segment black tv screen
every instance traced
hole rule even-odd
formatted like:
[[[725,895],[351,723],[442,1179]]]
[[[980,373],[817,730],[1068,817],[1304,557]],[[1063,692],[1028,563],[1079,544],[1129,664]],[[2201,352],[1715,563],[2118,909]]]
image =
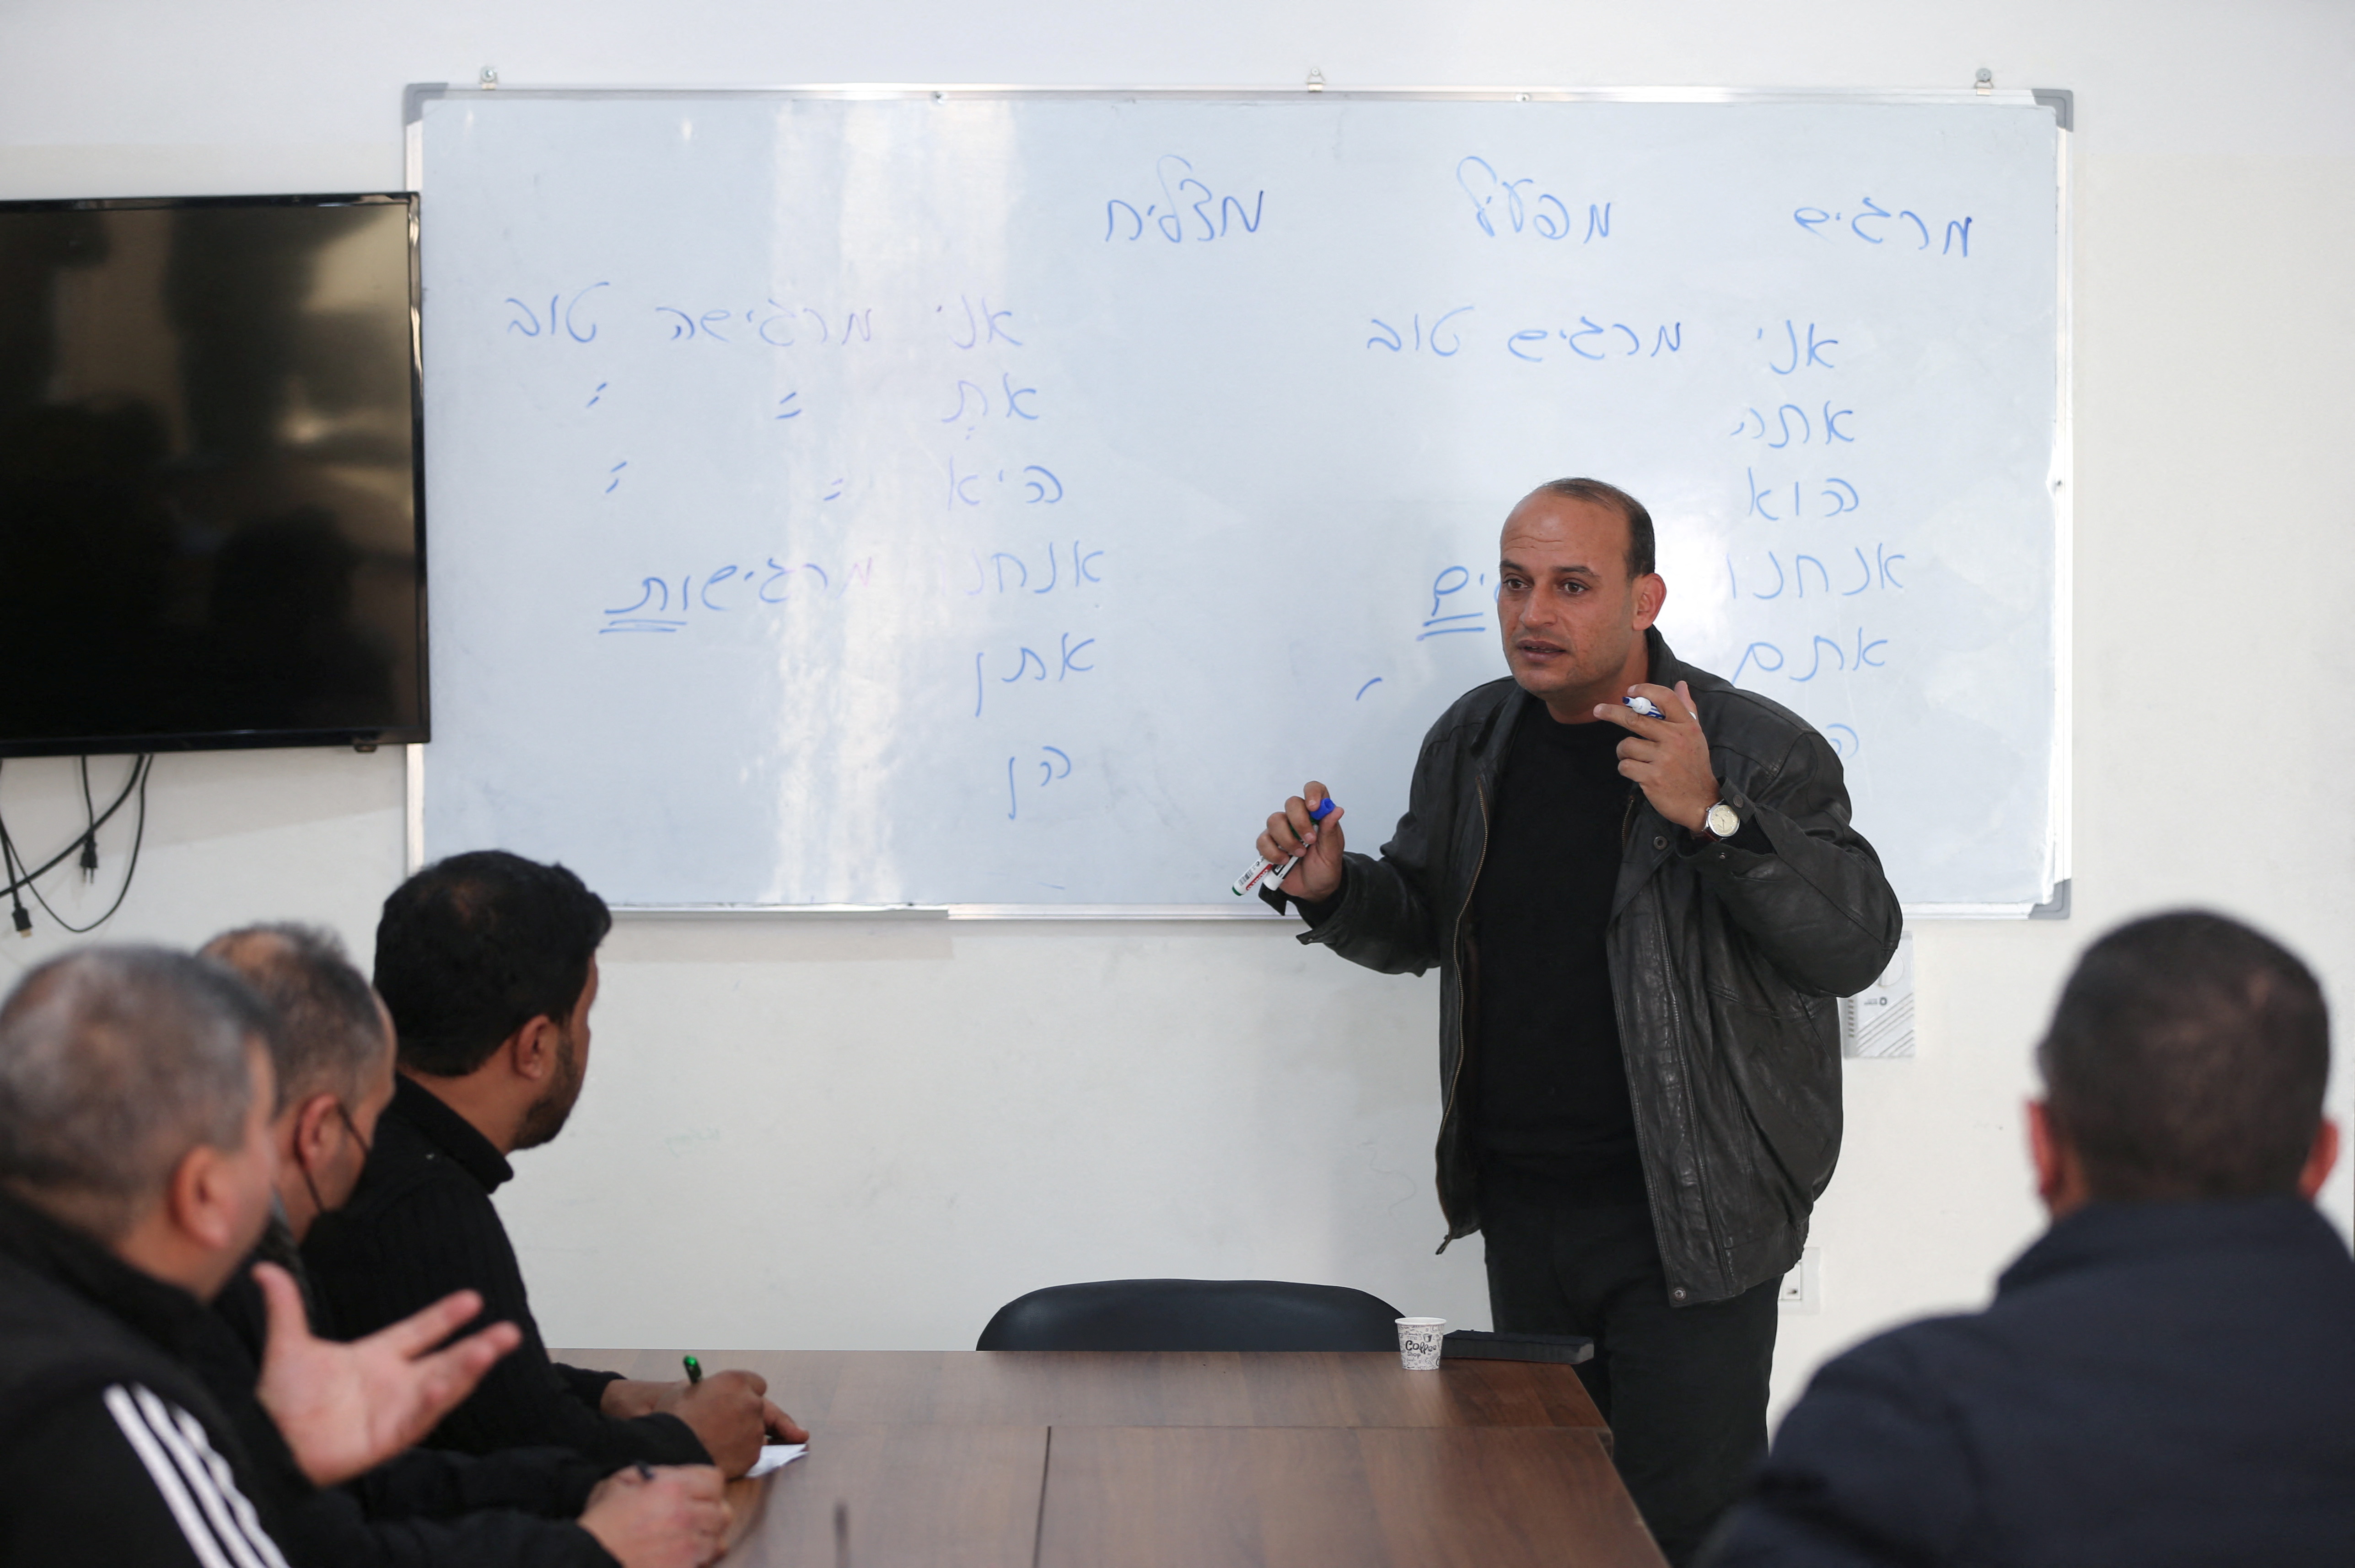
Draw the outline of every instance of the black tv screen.
[[[0,756],[423,741],[428,733],[415,197],[397,195],[0,202]]]

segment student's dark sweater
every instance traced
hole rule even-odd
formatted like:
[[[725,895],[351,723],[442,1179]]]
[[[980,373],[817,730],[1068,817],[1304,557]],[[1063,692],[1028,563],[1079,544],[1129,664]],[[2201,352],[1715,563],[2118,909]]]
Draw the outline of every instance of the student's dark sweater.
[[[408,1450],[338,1488],[317,1489],[305,1477],[254,1393],[267,1343],[267,1310],[251,1274],[251,1261],[270,1261],[288,1269],[308,1294],[302,1259],[282,1222],[274,1218],[262,1243],[211,1305],[229,1333],[192,1341],[189,1361],[224,1408],[252,1457],[288,1558],[352,1568],[611,1568],[613,1559],[575,1520],[596,1482],[614,1467],[560,1447],[506,1449],[480,1456],[418,1448]]]
[[[2060,1221],[2006,1271],[1986,1312],[1920,1322],[1870,1340],[1826,1365],[1784,1422],[1749,1500],[1733,1515],[1711,1568],[1939,1568],[1943,1565],[2171,1568],[2240,1563],[2275,1568],[2342,1568],[2355,1561],[2355,1258],[2313,1205],[2285,1197],[2243,1201],[2094,1204]]]
[[[403,1075],[378,1127],[361,1180],[346,1208],[317,1221],[303,1246],[313,1288],[339,1333],[355,1337],[374,1332],[464,1288],[477,1290],[486,1304],[480,1324],[509,1320],[522,1331],[524,1340],[432,1434],[432,1444],[478,1455],[504,1447],[559,1445],[607,1463],[708,1464],[709,1456],[687,1424],[666,1413],[623,1420],[600,1413],[597,1402],[613,1376],[553,1364],[532,1315],[518,1264],[490,1195],[513,1174],[507,1160],[472,1125],[418,1083]]]

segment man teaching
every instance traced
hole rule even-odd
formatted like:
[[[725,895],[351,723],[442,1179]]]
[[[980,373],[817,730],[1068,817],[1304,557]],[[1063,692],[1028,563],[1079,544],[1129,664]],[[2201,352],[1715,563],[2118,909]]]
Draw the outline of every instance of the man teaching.
[[[1739,1493],[1747,1467],[1763,1452],[1779,1279],[1798,1261],[1811,1208],[1834,1169],[1841,1126],[1837,998],[1870,986],[1895,952],[1902,915],[1872,848],[1853,828],[1839,763],[1825,739],[1788,709],[1678,659],[1654,627],[1668,590],[1655,569],[1652,518],[1631,496],[1591,478],[1541,485],[1512,510],[1503,528],[1497,610],[1509,674],[1458,699],[1425,736],[1411,783],[1408,810],[1378,858],[1346,853],[1340,810],[1311,823],[1325,786],[1314,781],[1270,818],[1256,848],[1271,860],[1305,856],[1269,901],[1295,904],[1310,927],[1300,938],[1386,974],[1440,968],[1443,1112],[1435,1157],[1448,1242],[1481,1231],[1496,1329],[1592,1336],[1595,1357],[1577,1370],[1614,1432],[1617,1467],[1668,1558],[1684,1563]]]

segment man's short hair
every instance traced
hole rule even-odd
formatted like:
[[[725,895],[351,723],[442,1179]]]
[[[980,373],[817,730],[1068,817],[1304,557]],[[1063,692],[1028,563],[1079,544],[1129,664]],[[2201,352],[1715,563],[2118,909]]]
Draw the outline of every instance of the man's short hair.
[[[196,1147],[241,1148],[253,1096],[249,1051],[268,1046],[276,1023],[268,1007],[232,973],[208,961],[155,946],[93,946],[49,960],[27,974],[0,1006],[0,1180],[20,1197],[111,1242],[127,1232],[162,1195],[183,1158]]]
[[[430,1075],[457,1077],[472,1073],[504,1041],[537,1016],[566,1021],[586,986],[590,965],[612,923],[608,908],[575,874],[559,865],[542,865],[504,851],[477,851],[447,858],[417,873],[387,898],[377,933],[374,982],[395,1019],[401,1065]]]
[[[1619,511],[1629,526],[1627,565],[1631,579],[1643,577],[1656,571],[1656,545],[1654,522],[1646,507],[1631,495],[1607,483],[1590,478],[1573,477],[1552,480],[1538,486],[1535,492],[1608,507]]]
[[[2091,1193],[2105,1200],[2220,1199],[2293,1192],[2314,1144],[2329,1067],[2328,1012],[2316,978],[2294,954],[2246,925],[2211,912],[2180,911],[2137,921],[2105,936],[2085,953],[2067,984],[2037,1057],[2052,1120],[2080,1157]]]
[[[229,967],[276,1010],[280,1022],[273,1054],[279,1110],[324,1092],[355,1105],[373,1084],[389,1042],[370,983],[351,964],[338,937],[324,929],[291,923],[249,925],[217,936],[203,948],[203,955]]]

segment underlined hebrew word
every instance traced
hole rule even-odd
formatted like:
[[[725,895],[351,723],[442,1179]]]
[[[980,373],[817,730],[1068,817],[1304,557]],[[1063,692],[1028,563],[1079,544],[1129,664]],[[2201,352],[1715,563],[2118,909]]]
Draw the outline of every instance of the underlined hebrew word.
[[[1543,240],[1560,241],[1577,230],[1577,220],[1570,206],[1554,194],[1529,189],[1537,184],[1535,176],[1508,177],[1500,174],[1487,159],[1469,155],[1459,161],[1455,170],[1456,184],[1472,204],[1474,219],[1484,234],[1494,237],[1527,232]],[[1610,236],[1612,202],[1587,205],[1582,244]]]
[[[1845,210],[1828,211],[1816,206],[1796,208],[1793,219],[1805,230],[1825,240],[1844,239],[1850,235],[1870,246],[1888,245],[1892,251],[1920,252],[1932,249],[1934,224],[1908,208],[1892,212],[1867,196],[1854,215]],[[1972,217],[1946,220],[1938,234],[1940,254],[1968,259]]]
[[[1465,566],[1452,565],[1440,571],[1433,580],[1429,612],[1415,640],[1420,642],[1442,635],[1487,632],[1485,609],[1479,608],[1479,595],[1467,602],[1453,597],[1475,586],[1486,588],[1485,573],[1476,580]]]
[[[1051,667],[1053,681],[1060,682],[1073,675],[1091,673],[1096,667],[1092,662],[1082,663],[1079,656],[1097,643],[1094,637],[1075,640],[1071,632],[1060,633],[1056,663],[1050,667],[1047,656],[1028,646],[1018,646],[1011,656],[1001,655],[994,667],[986,649],[975,655],[975,717],[981,717],[990,685],[1012,685],[1028,680],[1040,682],[1049,680]],[[995,674],[994,667],[1010,666],[1011,673]]]
[[[783,563],[774,556],[762,556],[759,565],[730,564],[675,578],[648,575],[637,581],[633,602],[601,611],[608,623],[599,629],[601,635],[612,633],[677,634],[700,615],[723,615],[783,605],[799,599],[838,598],[872,581],[873,557],[865,557],[830,572],[815,562]]]
[[[1237,194],[1220,195],[1195,174],[1193,163],[1179,155],[1167,154],[1157,159],[1155,171],[1161,197],[1141,209],[1127,200],[1114,197],[1106,202],[1105,243],[1116,238],[1135,242],[1151,232],[1172,243],[1208,242],[1225,238],[1232,231],[1255,235],[1263,217],[1264,189],[1255,191],[1247,205]]]

